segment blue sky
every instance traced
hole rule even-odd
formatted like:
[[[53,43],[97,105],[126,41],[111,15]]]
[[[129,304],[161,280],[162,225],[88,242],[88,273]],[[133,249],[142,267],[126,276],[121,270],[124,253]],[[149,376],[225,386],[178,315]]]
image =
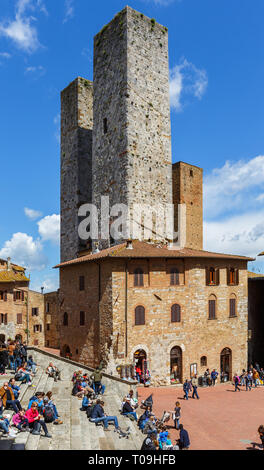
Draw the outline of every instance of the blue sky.
[[[264,249],[264,144],[263,137],[264,119],[263,115],[264,103],[263,85],[264,67],[264,1],[260,0],[132,0],[127,4],[168,27],[171,89],[172,148],[173,162],[181,160],[204,168],[204,187],[205,249],[223,252],[255,256]],[[0,0],[0,86],[1,186],[2,199],[0,233],[0,257],[6,258],[9,254],[13,261],[27,266],[31,274],[31,287],[38,291],[42,285],[48,291],[58,287],[58,271],[51,268],[59,261],[59,145],[60,91],[77,76],[93,79],[92,51],[94,35],[128,3],[118,0],[99,0],[95,2],[83,0]],[[249,268],[264,271],[262,257]]]

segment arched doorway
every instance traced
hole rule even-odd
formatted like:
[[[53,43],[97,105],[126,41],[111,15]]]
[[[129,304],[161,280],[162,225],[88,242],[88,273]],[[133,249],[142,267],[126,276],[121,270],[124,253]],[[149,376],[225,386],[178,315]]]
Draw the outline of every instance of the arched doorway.
[[[19,334],[18,333],[15,337],[15,341],[20,341],[18,342],[22,343],[22,336]]]
[[[64,345],[62,349],[62,357],[64,357],[70,359],[72,355],[70,349],[71,348],[67,345]]]
[[[147,370],[148,370],[147,356],[146,352],[142,349],[138,349],[134,354],[135,369],[136,373],[136,378],[140,383],[144,383],[145,378]]]
[[[4,344],[5,342],[5,335],[4,334],[0,334],[0,345]]]
[[[170,379],[172,383],[182,383],[182,351],[180,347],[176,346],[171,349],[170,356]]]
[[[221,376],[223,379],[224,380],[232,380],[232,353],[231,349],[228,348],[224,348],[221,353],[220,356]]]

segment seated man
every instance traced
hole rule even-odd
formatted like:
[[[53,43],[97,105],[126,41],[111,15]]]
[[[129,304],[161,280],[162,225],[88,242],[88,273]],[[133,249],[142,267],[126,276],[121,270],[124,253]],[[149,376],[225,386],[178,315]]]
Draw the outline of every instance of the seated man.
[[[30,355],[27,362],[27,370],[31,371],[34,375],[36,374],[37,366],[37,365],[33,360],[33,359],[32,355]]]
[[[136,422],[138,418],[136,413],[130,403],[130,398],[126,398],[125,401],[124,406],[123,404],[122,414],[126,416],[131,415],[135,418]]]
[[[103,376],[101,371],[99,367],[97,367],[94,372],[90,377],[93,381],[93,388],[96,395],[101,394],[99,393],[103,394],[105,389],[105,385],[104,387],[101,382]]]
[[[117,418],[116,416],[107,416],[104,412],[103,405],[104,407],[104,402],[98,399],[96,402],[96,404],[93,409],[91,414],[90,421],[96,423],[103,422],[105,432],[107,429],[108,431],[108,424],[110,421],[114,421],[115,429],[120,432],[120,429]]]
[[[61,375],[60,377],[61,371],[57,370],[59,369],[51,363],[49,363],[49,365],[46,370],[46,372],[49,376],[50,377],[54,378],[55,382],[58,380],[61,380]]]
[[[135,397],[134,399],[134,394],[133,390],[130,390],[128,395],[127,396],[129,399],[130,397],[130,403],[131,405],[135,410],[138,406],[138,401]]]
[[[9,381],[9,387],[12,388],[14,395],[15,399],[18,399],[19,397],[20,391],[20,387],[16,385],[15,384],[15,379],[13,378],[12,377]]]
[[[21,405],[18,399],[15,399],[13,391],[11,387],[10,388],[8,382],[5,382],[3,386],[0,390],[0,397],[2,398],[3,404],[3,405],[5,408],[10,407],[14,410],[15,413],[19,413],[17,412],[22,409]]]

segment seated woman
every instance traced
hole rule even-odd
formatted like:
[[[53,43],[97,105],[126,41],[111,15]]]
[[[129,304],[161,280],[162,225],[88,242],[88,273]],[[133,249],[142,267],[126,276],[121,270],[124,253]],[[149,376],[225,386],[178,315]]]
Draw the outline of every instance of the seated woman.
[[[54,419],[54,424],[63,424],[63,422],[57,418],[59,418],[59,415],[56,406],[55,402],[52,399],[52,393],[53,392],[49,391],[46,394],[45,398],[44,396],[44,407],[46,402],[46,405],[51,406],[54,412],[54,416],[55,420]]]
[[[85,391],[84,394],[83,398],[82,403],[81,411],[87,411],[88,407],[91,406],[91,403],[88,397],[88,391]]]
[[[25,383],[29,385],[33,384],[32,383],[32,376],[26,368],[27,367],[27,363],[24,363],[18,368],[16,373],[15,375],[15,379],[16,381],[20,381],[22,384]]]
[[[29,425],[27,418],[25,418],[25,414],[26,410],[24,409],[23,409],[18,412],[18,413],[13,415],[12,420],[12,421],[14,425],[18,430],[22,432],[24,431],[28,431],[30,430]]]
[[[4,415],[0,414],[0,430],[4,431],[3,432],[2,437],[9,437],[13,438],[16,437],[17,432],[19,432],[12,428],[11,429],[9,420],[10,416],[8,415]]]
[[[45,393],[43,392],[36,392],[35,395],[30,398],[29,402],[28,409],[30,409],[33,402],[37,402],[38,408],[39,413],[42,413],[43,403],[43,399],[45,395]]]
[[[51,438],[52,437],[49,433],[46,424],[39,414],[37,409],[38,405],[36,402],[33,402],[30,409],[25,412],[25,417],[28,421],[29,424],[29,428],[32,429],[32,435],[40,435],[41,426],[45,434],[45,437]]]

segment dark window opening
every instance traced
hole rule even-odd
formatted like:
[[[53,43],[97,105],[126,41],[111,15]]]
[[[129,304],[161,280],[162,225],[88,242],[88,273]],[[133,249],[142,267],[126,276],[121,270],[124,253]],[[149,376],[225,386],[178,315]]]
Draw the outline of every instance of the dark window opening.
[[[176,304],[174,304],[171,308],[171,322],[180,322],[181,320],[181,309],[180,305]]]
[[[135,287],[140,286],[144,286],[143,271],[141,268],[137,268],[134,272],[134,285]]]
[[[135,325],[144,325],[145,323],[145,308],[142,306],[137,306],[135,310]]]
[[[79,289],[80,291],[84,291],[85,289],[85,278],[84,276],[80,276],[79,279]]]
[[[172,268],[170,271],[170,285],[179,285],[179,272],[177,268]]]
[[[107,118],[104,118],[103,120],[103,124],[104,134],[107,134],[108,131]]]
[[[81,311],[80,314],[80,326],[84,326],[85,324],[85,312]]]

